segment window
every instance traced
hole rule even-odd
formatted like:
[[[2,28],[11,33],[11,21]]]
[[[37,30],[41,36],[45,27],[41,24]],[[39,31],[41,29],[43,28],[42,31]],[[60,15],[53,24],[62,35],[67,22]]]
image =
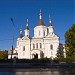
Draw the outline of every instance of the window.
[[[47,30],[47,34],[48,36],[49,31],[48,27]]]
[[[42,44],[40,42],[40,48],[42,48]]]
[[[45,30],[44,32],[44,37],[45,35]]]
[[[17,42],[17,45],[19,45],[19,42]]]
[[[39,32],[39,37],[40,35],[40,30]]]
[[[38,43],[36,43],[36,48],[38,48]]]
[[[25,46],[23,46],[23,51],[25,51]]]
[[[50,45],[50,49],[53,50],[53,45]]]
[[[33,44],[33,49],[35,49],[35,44]]]

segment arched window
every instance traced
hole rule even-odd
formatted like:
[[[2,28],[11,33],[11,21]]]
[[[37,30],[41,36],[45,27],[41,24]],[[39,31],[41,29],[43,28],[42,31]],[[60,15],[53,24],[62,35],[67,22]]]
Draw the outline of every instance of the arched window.
[[[17,40],[17,45],[19,45],[19,42]]]
[[[36,48],[38,48],[38,43],[36,43]]]
[[[53,50],[53,45],[50,45],[50,49]]]
[[[25,46],[23,46],[23,51],[25,51]]]
[[[44,32],[44,37],[45,35],[45,30]]]
[[[39,32],[39,37],[40,35],[40,30]]]
[[[51,52],[51,55],[53,55],[53,52]]]
[[[42,44],[40,42],[40,48],[42,48]]]
[[[33,49],[35,49],[35,44],[33,44]]]
[[[49,31],[48,27],[47,30],[47,34],[48,36]]]

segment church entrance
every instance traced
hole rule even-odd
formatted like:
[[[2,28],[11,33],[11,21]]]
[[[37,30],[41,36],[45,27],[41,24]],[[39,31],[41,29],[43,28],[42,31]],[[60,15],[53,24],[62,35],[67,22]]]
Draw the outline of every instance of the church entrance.
[[[37,54],[33,54],[33,59],[38,59],[38,54],[36,53]]]

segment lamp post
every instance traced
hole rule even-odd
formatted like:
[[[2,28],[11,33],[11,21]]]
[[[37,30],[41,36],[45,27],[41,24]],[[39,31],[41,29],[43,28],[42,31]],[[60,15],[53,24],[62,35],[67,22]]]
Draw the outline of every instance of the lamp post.
[[[11,54],[11,60],[12,58],[14,46],[14,31],[15,25],[12,18],[11,19],[13,25],[13,29],[12,38],[12,43]]]

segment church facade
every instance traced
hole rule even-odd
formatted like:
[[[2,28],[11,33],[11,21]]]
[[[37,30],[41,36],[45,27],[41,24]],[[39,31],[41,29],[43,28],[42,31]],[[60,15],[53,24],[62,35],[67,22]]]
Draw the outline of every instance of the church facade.
[[[56,57],[57,52],[59,44],[59,36],[57,36],[54,32],[54,27],[53,27],[51,18],[49,16],[49,26],[47,27],[44,23],[42,19],[42,13],[40,10],[39,18],[39,22],[38,23],[34,28],[34,35],[31,39],[29,32],[30,34],[30,31],[28,25],[28,20],[27,18],[26,27],[24,31],[25,33],[23,37],[22,31],[22,27],[20,30],[20,34],[18,38],[17,39],[17,43],[16,48],[13,49],[13,52],[12,50],[8,56],[9,60],[12,56],[12,58],[17,57],[19,59],[29,59],[38,58],[36,59],[45,58],[52,58],[52,59]]]

